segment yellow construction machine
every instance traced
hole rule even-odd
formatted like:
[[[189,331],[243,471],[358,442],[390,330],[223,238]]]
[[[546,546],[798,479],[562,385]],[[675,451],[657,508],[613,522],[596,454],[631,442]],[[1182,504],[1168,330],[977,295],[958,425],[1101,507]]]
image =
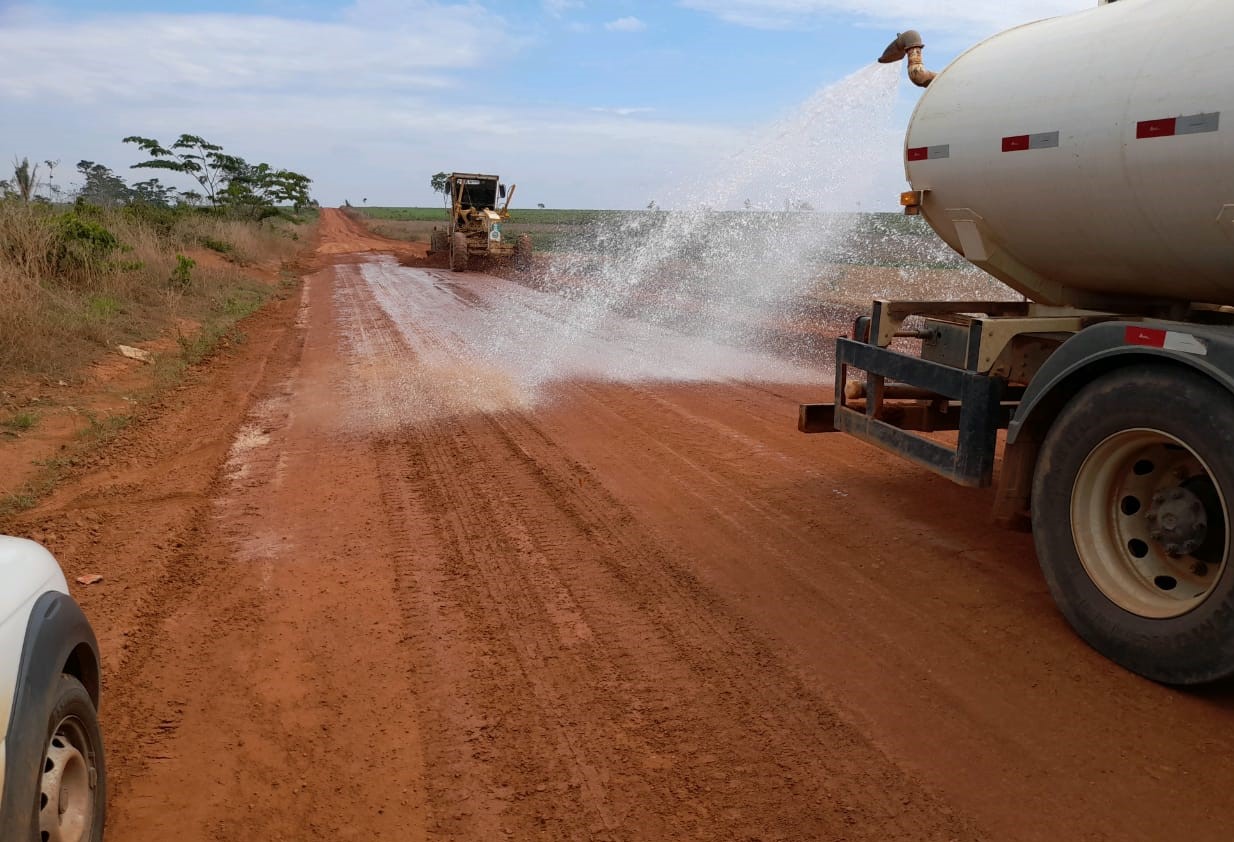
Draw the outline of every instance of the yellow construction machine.
[[[450,270],[463,271],[476,260],[512,260],[518,269],[530,267],[532,252],[531,238],[524,233],[511,242],[505,237],[501,226],[509,220],[509,207],[517,185],[507,189],[498,176],[458,172],[450,174],[447,182],[451,203],[451,215],[448,227],[435,229],[432,234],[431,247],[433,252],[448,252]]]

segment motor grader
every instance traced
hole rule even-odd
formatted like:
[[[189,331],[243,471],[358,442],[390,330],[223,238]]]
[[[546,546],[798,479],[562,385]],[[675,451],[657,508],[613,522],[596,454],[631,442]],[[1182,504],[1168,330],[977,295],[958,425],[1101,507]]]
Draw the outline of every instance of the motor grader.
[[[451,203],[450,221],[445,229],[433,229],[430,249],[436,253],[448,252],[450,270],[465,271],[475,260],[512,260],[516,268],[524,269],[531,265],[532,244],[529,235],[520,235],[512,242],[505,238],[501,225],[509,220],[509,207],[517,185],[507,189],[498,176],[455,172],[448,177],[447,186]]]

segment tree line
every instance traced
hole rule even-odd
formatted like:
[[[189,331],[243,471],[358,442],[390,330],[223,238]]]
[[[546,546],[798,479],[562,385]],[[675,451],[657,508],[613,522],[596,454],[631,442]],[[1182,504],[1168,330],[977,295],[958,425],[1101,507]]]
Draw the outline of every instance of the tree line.
[[[37,163],[32,165],[27,158],[15,162],[13,179],[0,181],[0,198],[24,201],[61,201],[67,198],[104,207],[143,205],[166,208],[179,207],[209,207],[233,216],[260,220],[277,214],[279,207],[290,206],[294,212],[315,204],[310,195],[311,179],[303,174],[264,163],[253,164],[198,135],[182,134],[167,147],[154,138],[128,136],[122,142],[135,145],[147,155],[148,159],[132,165],[132,169],[164,170],[190,176],[200,190],[179,190],[162,182],[156,177],[130,184],[106,166],[89,160],[79,161],[76,168],[83,182],[75,194],[68,196],[49,179],[47,195],[42,195]],[[44,161],[51,174],[58,162]]]

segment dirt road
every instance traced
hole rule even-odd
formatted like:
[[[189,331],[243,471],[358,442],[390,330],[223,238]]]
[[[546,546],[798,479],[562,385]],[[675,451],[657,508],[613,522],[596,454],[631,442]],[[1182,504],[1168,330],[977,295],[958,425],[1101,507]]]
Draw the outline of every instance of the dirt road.
[[[71,572],[102,572],[105,582],[78,594],[99,632],[106,658],[105,723],[113,781],[109,840],[484,840],[503,839],[894,840],[1225,839],[1234,820],[1234,703],[1228,690],[1189,695],[1146,683],[1107,663],[1071,635],[1049,601],[1027,537],[988,526],[989,493],[964,490],[852,441],[796,433],[796,404],[826,391],[809,370],[685,339],[666,328],[571,311],[572,303],[494,276],[407,267],[386,255],[348,256],[363,234],[329,214],[321,268],[307,277],[300,295],[254,318],[245,344],[171,399],[93,470],[28,516],[22,527],[50,542]]]

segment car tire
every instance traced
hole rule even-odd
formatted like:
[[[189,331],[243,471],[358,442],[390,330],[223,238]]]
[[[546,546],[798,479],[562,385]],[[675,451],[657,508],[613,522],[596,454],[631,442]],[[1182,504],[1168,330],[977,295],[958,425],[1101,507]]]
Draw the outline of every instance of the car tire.
[[[44,753],[35,805],[41,839],[71,842],[103,842],[106,799],[106,773],[102,738],[95,706],[84,686],[74,677],[62,674],[52,695],[53,702],[48,713]]]

